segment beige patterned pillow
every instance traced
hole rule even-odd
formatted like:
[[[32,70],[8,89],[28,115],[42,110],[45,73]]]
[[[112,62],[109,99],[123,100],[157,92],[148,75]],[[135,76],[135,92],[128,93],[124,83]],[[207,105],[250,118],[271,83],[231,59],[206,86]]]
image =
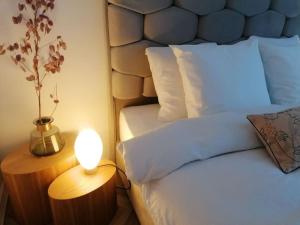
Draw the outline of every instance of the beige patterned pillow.
[[[257,133],[264,144],[268,152],[274,160],[284,173],[288,173],[300,167],[300,107],[281,112],[269,114],[257,115],[250,115],[247,117],[248,119],[256,129]]]

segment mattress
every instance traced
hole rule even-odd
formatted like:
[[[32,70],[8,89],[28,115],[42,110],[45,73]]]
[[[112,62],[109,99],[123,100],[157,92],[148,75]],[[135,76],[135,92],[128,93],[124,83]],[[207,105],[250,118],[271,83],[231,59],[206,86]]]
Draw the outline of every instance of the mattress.
[[[158,117],[159,108],[159,104],[150,104],[152,105],[147,105],[131,107],[123,108],[120,113],[119,124],[120,138],[121,142],[143,134],[154,129],[156,129],[163,126],[167,124],[167,123],[159,120]]]
[[[120,141],[124,141],[135,137],[143,134],[152,130],[163,126],[168,123],[158,120],[159,104],[150,104],[152,105],[147,105],[131,107],[123,108],[120,113],[119,121],[119,125]],[[145,203],[146,199],[144,199],[141,192],[142,187],[136,184],[132,184],[132,188],[128,193],[133,206],[140,221],[141,225],[154,225],[153,220],[149,213]],[[125,166],[124,161],[120,153],[117,150],[116,155],[116,161],[118,166],[125,170]]]

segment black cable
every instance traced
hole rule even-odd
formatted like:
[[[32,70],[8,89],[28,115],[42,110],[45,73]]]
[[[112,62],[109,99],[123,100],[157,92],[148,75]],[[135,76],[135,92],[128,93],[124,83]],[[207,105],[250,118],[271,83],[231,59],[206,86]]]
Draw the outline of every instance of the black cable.
[[[131,184],[130,180],[128,180],[126,173],[121,168],[114,164],[105,164],[97,166],[100,167],[104,167],[109,166],[113,167],[117,169],[117,171],[121,172],[126,179],[128,183],[128,186],[127,187],[123,186],[116,186],[116,188],[124,190],[126,190],[126,191],[131,189]]]

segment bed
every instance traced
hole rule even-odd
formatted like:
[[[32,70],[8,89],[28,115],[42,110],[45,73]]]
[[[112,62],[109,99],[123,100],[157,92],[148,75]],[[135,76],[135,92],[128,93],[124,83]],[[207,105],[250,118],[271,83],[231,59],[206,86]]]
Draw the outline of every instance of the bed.
[[[112,78],[112,91],[114,99],[116,115],[117,144],[123,142],[155,132],[169,126],[170,122],[163,122],[158,119],[159,106],[150,68],[145,52],[146,48],[172,45],[195,44],[206,42],[215,42],[219,44],[228,44],[240,42],[252,35],[279,38],[285,36],[289,37],[300,34],[300,2],[296,0],[291,1],[275,0],[226,0],[156,0],[150,1],[108,0],[108,23],[111,52]],[[274,163],[262,146],[243,151],[215,157],[202,161],[194,161],[177,168],[160,179],[156,179],[143,183],[133,182],[129,195],[136,212],[142,225],[262,225],[295,225],[300,224],[300,196],[294,193],[300,188],[300,170],[287,175],[274,168]],[[125,169],[124,158],[120,151],[116,151],[116,160],[118,165]],[[232,115],[224,115],[224,119],[231,118]],[[261,109],[252,112],[265,111]]]
[[[299,212],[300,206],[300,196],[294,193],[300,188],[300,170],[286,177],[280,170],[275,169],[272,161],[263,148],[234,153],[204,161],[197,161],[189,164],[158,181],[143,185],[134,184],[130,193],[131,200],[142,224],[187,224],[191,225],[202,224],[259,225],[264,224],[283,225],[295,225],[300,224]],[[121,141],[125,141],[169,124],[158,120],[158,114],[159,104],[152,105],[138,106],[121,109],[119,125]],[[124,169],[124,162],[121,155],[117,151],[117,163]]]

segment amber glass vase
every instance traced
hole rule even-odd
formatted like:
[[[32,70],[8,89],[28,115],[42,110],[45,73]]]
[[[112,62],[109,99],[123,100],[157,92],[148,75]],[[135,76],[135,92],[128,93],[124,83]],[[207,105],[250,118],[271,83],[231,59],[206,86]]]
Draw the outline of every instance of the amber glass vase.
[[[52,117],[42,117],[41,119],[37,119],[33,121],[36,127],[31,133],[30,142],[30,152],[35,155],[38,156],[46,156],[54,154],[62,150],[64,146],[65,143],[61,135],[59,130],[57,126],[52,125],[53,121],[54,121]]]

